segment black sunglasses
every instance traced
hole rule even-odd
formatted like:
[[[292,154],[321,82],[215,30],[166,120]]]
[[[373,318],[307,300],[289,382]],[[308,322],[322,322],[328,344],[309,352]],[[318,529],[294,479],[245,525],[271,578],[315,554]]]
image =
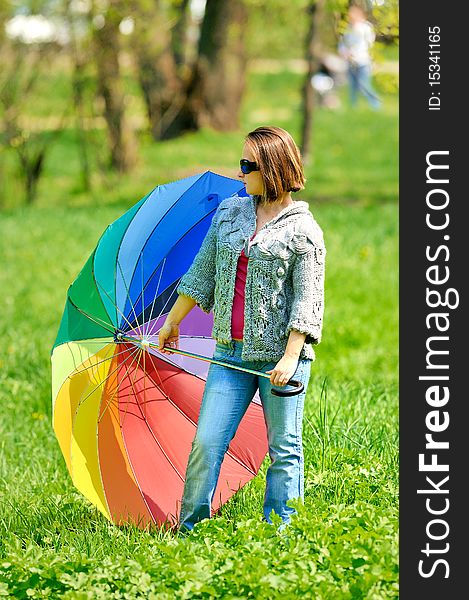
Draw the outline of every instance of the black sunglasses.
[[[241,171],[245,174],[248,174],[254,171],[258,171],[260,170],[256,162],[250,161],[246,159],[241,159],[240,162],[240,167]]]

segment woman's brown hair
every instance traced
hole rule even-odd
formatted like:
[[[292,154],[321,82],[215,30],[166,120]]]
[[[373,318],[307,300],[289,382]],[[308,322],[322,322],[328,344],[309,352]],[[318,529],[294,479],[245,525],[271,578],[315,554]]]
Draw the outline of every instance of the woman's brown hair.
[[[248,133],[245,140],[257,163],[264,183],[264,192],[261,198],[265,201],[276,201],[280,195],[286,192],[297,192],[305,187],[305,179],[300,151],[290,134],[282,128],[273,126],[262,126]]]

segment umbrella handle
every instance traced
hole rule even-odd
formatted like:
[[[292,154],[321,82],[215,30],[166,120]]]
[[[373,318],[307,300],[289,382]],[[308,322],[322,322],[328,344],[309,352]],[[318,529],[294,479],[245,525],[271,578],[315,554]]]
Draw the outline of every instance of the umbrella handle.
[[[168,347],[167,350],[173,353],[198,359],[208,362],[250,373],[270,379],[268,374],[221,361],[195,354],[190,352]],[[285,387],[290,385],[293,389],[284,390],[277,388],[272,388],[271,393],[276,396],[281,397],[288,397],[300,394],[304,389],[304,385],[299,381],[291,379],[287,383]],[[145,343],[142,342],[142,347],[145,348],[151,347],[159,350],[159,344],[145,340]],[[127,337],[123,340],[135,343],[135,339],[131,337]]]
[[[271,391],[272,395],[279,397],[288,397],[298,395],[302,393],[304,389],[303,383],[297,380],[290,379],[284,387],[290,386],[291,389],[283,389],[279,387],[272,387]],[[258,371],[243,368],[238,366],[231,363],[227,363],[220,361],[209,359],[209,361],[219,365],[224,366],[238,370],[251,373],[269,379],[271,378],[268,374]]]
[[[294,389],[284,390],[277,388],[272,388],[271,393],[276,396],[287,397],[297,395],[304,391],[304,386],[302,382],[292,379],[287,382],[286,386],[292,386]]]

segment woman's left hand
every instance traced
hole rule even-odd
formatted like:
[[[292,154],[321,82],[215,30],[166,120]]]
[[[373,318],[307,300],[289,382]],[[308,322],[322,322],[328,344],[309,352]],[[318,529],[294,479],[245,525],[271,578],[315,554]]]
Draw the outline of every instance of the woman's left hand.
[[[270,381],[272,385],[279,386],[285,386],[292,377],[297,369],[298,363],[298,358],[293,357],[284,355],[272,370],[266,371],[267,374],[271,374]]]

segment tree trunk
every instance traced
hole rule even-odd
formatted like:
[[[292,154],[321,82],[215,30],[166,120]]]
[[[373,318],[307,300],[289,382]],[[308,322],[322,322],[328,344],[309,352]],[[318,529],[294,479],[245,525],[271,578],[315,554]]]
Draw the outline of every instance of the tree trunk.
[[[246,83],[246,57],[244,44],[247,16],[247,11],[243,0],[207,0],[198,49],[198,56],[190,83],[187,90],[187,100],[181,115],[186,121],[180,124],[181,128],[193,128],[209,127],[223,131],[239,129],[239,114]]]
[[[320,65],[321,43],[319,34],[324,16],[324,10],[325,0],[311,0],[307,10],[310,25],[307,33],[306,46],[307,74],[303,85],[302,96],[302,105],[303,121],[300,147],[304,164],[310,163],[311,158],[311,143],[313,123],[314,105],[314,91],[311,81],[312,76],[316,73]]]
[[[36,200],[38,183],[43,171],[44,163],[48,145],[40,141],[37,148],[34,147],[34,142],[29,138],[23,138],[23,143],[20,143],[16,148],[21,166],[21,172],[24,179],[25,189],[25,197],[26,203],[31,205]]]
[[[178,7],[177,5],[178,17],[177,22],[173,28],[172,41],[172,48],[175,62],[178,68],[182,67],[183,68],[187,59],[186,53],[187,47],[187,30],[189,22],[189,8],[190,0],[179,0]]]
[[[182,81],[178,78],[175,59],[172,51],[170,35],[165,24],[166,20],[158,2],[152,2],[150,6],[146,1],[139,0],[135,5],[137,13],[135,17],[136,26],[133,37],[133,46],[137,63],[139,81],[145,102],[152,135],[155,140],[170,138],[174,135],[172,124],[176,116],[184,104],[184,93]]]
[[[67,23],[70,33],[70,52],[72,63],[72,94],[74,106],[76,114],[76,124],[80,170],[82,185],[82,189],[88,193],[91,189],[91,174],[89,156],[89,148],[88,138],[85,126],[85,102],[84,97],[86,61],[80,48],[80,45],[76,33],[76,25],[75,18],[70,9],[69,3],[66,6],[66,15]]]
[[[76,112],[76,121],[78,148],[80,164],[82,185],[82,189],[88,193],[91,189],[91,176],[88,146],[88,140],[85,126],[84,109],[84,101],[83,80],[84,65],[75,53],[74,60],[74,69],[72,77],[73,99]]]
[[[96,49],[96,57],[98,73],[98,89],[105,102],[104,116],[107,124],[111,149],[111,167],[122,172],[130,170],[136,162],[136,139],[125,118],[125,98],[120,77],[119,56],[119,24],[122,16],[117,8],[118,1],[111,0],[109,7],[104,15],[105,19],[104,25],[94,33]]]

